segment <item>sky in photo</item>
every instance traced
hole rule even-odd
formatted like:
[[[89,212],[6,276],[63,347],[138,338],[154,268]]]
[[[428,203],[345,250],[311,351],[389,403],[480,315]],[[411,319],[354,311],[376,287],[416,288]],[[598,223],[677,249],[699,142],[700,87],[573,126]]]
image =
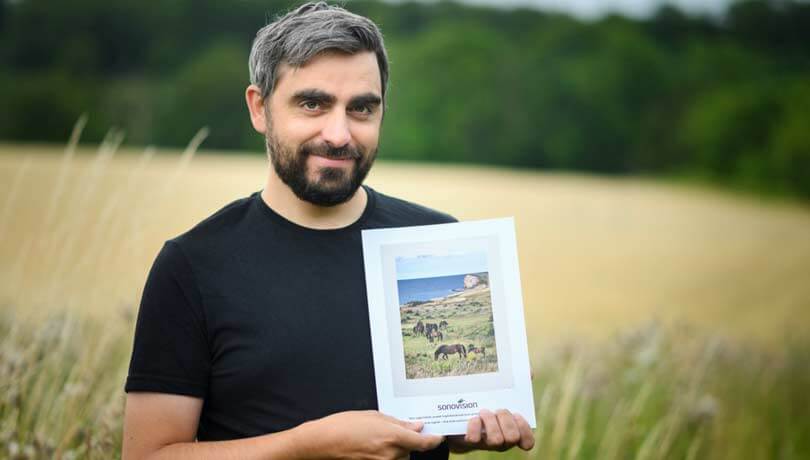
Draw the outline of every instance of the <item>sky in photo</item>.
[[[396,257],[396,270],[397,280],[403,280],[475,273],[488,272],[488,267],[486,253],[482,252],[449,252],[441,254],[429,254],[412,257]]]

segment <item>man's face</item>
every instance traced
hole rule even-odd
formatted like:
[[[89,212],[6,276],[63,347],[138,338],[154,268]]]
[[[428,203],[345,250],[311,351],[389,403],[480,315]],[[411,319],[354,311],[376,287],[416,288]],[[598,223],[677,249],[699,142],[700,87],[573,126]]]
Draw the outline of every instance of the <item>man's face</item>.
[[[381,81],[376,56],[371,51],[352,55],[333,53],[319,55],[304,66],[298,68],[282,65],[278,82],[267,104],[267,125],[265,135],[272,164],[278,176],[301,199],[323,207],[342,203],[352,197],[365,178],[376,156],[382,117],[382,100]]]

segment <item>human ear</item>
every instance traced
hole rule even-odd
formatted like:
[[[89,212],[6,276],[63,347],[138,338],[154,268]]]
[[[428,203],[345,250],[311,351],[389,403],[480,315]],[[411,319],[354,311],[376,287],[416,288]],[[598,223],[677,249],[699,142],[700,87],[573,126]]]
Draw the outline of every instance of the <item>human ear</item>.
[[[265,101],[261,94],[261,89],[257,86],[252,84],[247,87],[245,94],[245,97],[251,120],[252,125],[256,131],[262,134],[265,134],[267,130],[267,123],[265,105]]]

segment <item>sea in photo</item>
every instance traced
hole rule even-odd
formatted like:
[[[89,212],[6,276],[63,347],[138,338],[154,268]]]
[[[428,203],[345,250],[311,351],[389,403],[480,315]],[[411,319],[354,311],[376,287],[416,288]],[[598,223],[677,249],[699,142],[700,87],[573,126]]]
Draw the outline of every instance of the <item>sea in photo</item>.
[[[400,305],[415,301],[425,301],[446,296],[464,289],[464,279],[466,274],[458,275],[443,276],[430,278],[399,280],[397,282]]]

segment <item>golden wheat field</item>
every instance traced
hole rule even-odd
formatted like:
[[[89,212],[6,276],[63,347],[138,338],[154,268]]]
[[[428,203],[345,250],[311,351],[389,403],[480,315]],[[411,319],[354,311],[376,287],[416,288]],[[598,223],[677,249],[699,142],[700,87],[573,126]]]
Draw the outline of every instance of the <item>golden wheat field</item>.
[[[534,380],[537,446],[527,457],[539,459],[802,459],[810,455],[810,413],[803,401],[810,382],[810,210],[805,206],[650,180],[619,179],[469,167],[381,163],[376,164],[368,182],[378,190],[449,212],[462,220],[514,216],[516,220],[524,301]],[[0,145],[0,459],[102,459],[119,458],[125,377],[137,304],[148,269],[163,241],[185,230],[230,201],[261,189],[268,163],[260,156],[195,153],[199,138],[185,151],[121,149],[121,136],[113,131],[102,145],[76,149],[50,146]],[[504,458],[499,454],[473,453],[475,459]],[[513,450],[505,458],[527,458]]]
[[[810,324],[810,209],[801,205],[762,201],[713,191],[637,179],[611,179],[470,167],[379,163],[374,168],[367,182],[378,190],[443,210],[463,220],[510,216],[516,219],[525,310],[532,348],[574,337],[599,338],[650,319],[681,321],[719,333],[767,341],[782,336],[787,329]],[[21,314],[37,314],[62,309],[104,317],[133,314],[149,266],[164,240],[183,231],[232,200],[262,188],[267,165],[264,157],[154,150],[118,149],[113,135],[105,146],[66,153],[62,147],[4,145],[0,147],[0,305]]]

